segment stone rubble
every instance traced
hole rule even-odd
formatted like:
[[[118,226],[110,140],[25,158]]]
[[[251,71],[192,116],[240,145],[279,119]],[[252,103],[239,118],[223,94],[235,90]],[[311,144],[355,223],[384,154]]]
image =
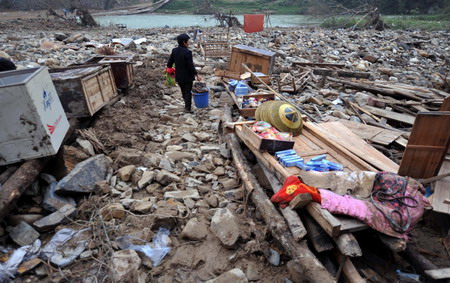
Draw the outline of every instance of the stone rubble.
[[[218,99],[224,90],[218,79],[211,76],[215,69],[209,65],[224,63],[219,59],[208,59],[208,66],[204,67],[203,58],[193,46],[195,64],[206,76],[211,92],[209,109],[196,109],[195,115],[182,113],[183,103],[178,88],[165,88],[161,73],[170,51],[176,45],[171,39],[179,33],[180,29],[132,30],[103,29],[71,31],[54,30],[38,33],[17,29],[16,35],[20,40],[8,39],[9,32],[0,31],[0,56],[13,59],[19,68],[44,66],[61,67],[83,62],[96,54],[97,50],[85,43],[110,44],[112,38],[146,36],[148,40],[129,49],[120,45],[114,46],[117,53],[135,55],[137,81],[118,102],[100,111],[92,125],[107,150],[97,156],[90,141],[79,138],[70,146],[84,153],[82,160],[59,183],[52,175],[40,174],[49,185],[43,197],[39,195],[40,185],[36,183],[31,207],[7,221],[15,227],[5,230],[0,225],[0,236],[7,233],[17,245],[29,245],[32,239],[43,238],[39,233],[52,233],[66,226],[72,225],[77,216],[89,221],[87,214],[100,215],[102,224],[110,235],[141,235],[136,237],[149,241],[160,226],[171,229],[170,244],[174,251],[157,267],[147,264],[145,255],[131,250],[117,250],[116,243],[90,243],[89,250],[79,252],[80,258],[87,262],[92,255],[101,259],[101,246],[112,253],[106,264],[111,267],[109,278],[117,282],[140,282],[148,272],[154,282],[244,282],[253,281],[282,282],[291,279],[295,282],[302,279],[292,263],[282,270],[285,255],[263,245],[265,225],[252,223],[257,217],[250,207],[251,218],[243,213],[246,191],[241,185],[230,159],[232,154],[225,144],[219,141],[217,130],[222,113]],[[277,51],[274,74],[279,75],[295,61],[342,63],[354,70],[370,72],[374,78],[436,88],[444,83],[438,74],[450,55],[448,31],[427,32],[417,31],[362,31],[328,30],[312,27],[295,29],[278,28],[255,34],[247,34],[232,29],[230,42]],[[375,96],[365,92],[340,92],[330,86],[315,90],[308,87],[297,100],[308,113],[315,114],[314,105],[327,117],[357,120],[343,105],[343,98],[354,95],[358,104],[377,103]],[[40,279],[48,276],[47,272],[39,267],[33,271]],[[411,43],[416,38],[426,38],[427,42],[416,45]],[[47,212],[39,209],[41,204]]]

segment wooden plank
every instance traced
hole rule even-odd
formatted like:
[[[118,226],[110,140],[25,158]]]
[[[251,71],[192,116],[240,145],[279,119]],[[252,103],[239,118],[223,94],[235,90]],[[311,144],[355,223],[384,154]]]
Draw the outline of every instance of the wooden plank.
[[[450,268],[443,268],[441,269],[429,270],[425,270],[425,274],[435,280],[450,279]]]
[[[313,72],[315,75],[330,76],[347,77],[362,78],[366,79],[370,78],[371,74],[372,73],[364,72],[355,72],[339,70],[321,69],[314,69]]]
[[[306,214],[305,214],[303,218],[304,218],[304,223],[307,229],[308,233],[307,235],[311,242],[315,250],[320,253],[334,249],[334,244],[333,246],[332,240],[327,234],[312,217]]]
[[[337,153],[336,159],[339,156],[344,157],[350,163],[362,170],[376,171],[376,169],[372,166],[354,154],[344,147],[334,141],[333,142],[333,137],[329,134],[325,133],[322,129],[315,125],[310,122],[304,122],[304,130],[308,131],[314,136],[322,142],[328,147],[329,152],[334,151]],[[347,166],[347,163],[342,165]],[[307,133],[302,133],[305,135]]]
[[[289,207],[294,210],[297,209],[303,208],[304,207],[312,201],[312,197],[311,194],[307,193],[303,194],[300,194],[295,197],[289,204]]]
[[[435,189],[432,201],[433,210],[441,213],[450,214],[450,204],[445,203],[445,199],[450,199],[450,177],[447,177],[435,182]],[[450,173],[450,161],[445,161],[442,166],[440,170],[439,174],[443,174]]]
[[[370,227],[366,224],[357,219],[353,218],[343,215],[335,215],[335,219],[336,218],[340,221],[341,225],[341,233],[355,232],[367,229]]]
[[[443,103],[440,108],[440,111],[450,111],[450,96],[448,96],[448,97],[444,99]]]
[[[361,276],[356,268],[352,263],[350,258],[346,257],[338,252],[334,252],[335,256],[338,262],[344,262],[343,269],[343,271],[344,275],[348,282],[353,283],[366,283],[367,281],[363,278]]]
[[[399,170],[399,174],[403,176],[407,176],[418,179],[424,179],[436,176],[444,159],[450,143],[450,111],[445,112],[422,112],[418,113],[416,120],[411,133],[407,147],[403,156]]]
[[[311,216],[315,219],[326,232],[329,236],[334,237],[335,237],[339,236],[340,232],[341,224],[331,213],[326,210],[322,209],[318,203],[312,202],[310,204],[306,206],[306,209]]]
[[[410,115],[403,114],[394,112],[369,106],[365,106],[364,109],[370,112],[375,115],[379,116],[392,120],[398,121],[406,124],[413,125],[415,120],[415,117]]]
[[[346,256],[353,257],[362,256],[362,251],[355,237],[350,233],[344,233],[336,237],[333,238],[340,252],[341,253]]]
[[[323,63],[305,62],[292,62],[293,66],[305,66],[322,67],[334,67],[341,68],[345,67],[345,64],[333,63]]]
[[[351,152],[363,160],[367,162],[379,170],[392,172],[396,173],[398,170],[398,165],[394,162],[385,156],[377,150],[368,144],[363,140],[354,134],[347,128],[339,122],[332,122],[328,123],[322,123],[317,125],[331,134],[328,138],[346,148]]]
[[[302,240],[307,233],[307,231],[304,226],[297,212],[293,211],[290,207],[280,209],[295,239],[298,241]],[[282,183],[280,183],[274,174],[266,167],[261,163],[260,166],[274,193],[278,192],[282,187]]]
[[[378,236],[382,243],[386,246],[392,251],[396,253],[399,252],[404,251],[406,248],[407,244],[405,240],[393,237],[380,233],[378,233]]]

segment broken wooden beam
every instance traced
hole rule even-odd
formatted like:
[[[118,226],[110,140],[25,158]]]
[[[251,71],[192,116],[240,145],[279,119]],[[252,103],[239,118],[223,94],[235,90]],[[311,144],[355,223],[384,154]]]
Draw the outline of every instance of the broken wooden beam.
[[[295,211],[288,207],[284,208],[280,208],[281,211],[286,220],[289,227],[295,239],[298,241],[302,240],[307,233],[307,231],[304,226],[299,216]],[[282,185],[275,176],[275,175],[262,164],[260,164],[261,169],[262,168],[263,172],[267,179],[274,193],[278,192],[281,189]]]
[[[399,253],[414,269],[417,272],[423,275],[427,275],[425,273],[426,270],[431,270],[438,269],[438,267],[436,266],[430,261],[418,252],[411,245],[407,245],[404,251],[400,253]]]
[[[382,243],[392,251],[395,252],[400,252],[405,250],[407,245],[405,240],[393,237],[380,233],[378,233],[378,236]]]
[[[292,257],[304,272],[304,278],[312,282],[335,282],[334,278],[328,272],[325,268],[315,256],[307,247],[306,241],[296,242],[292,235],[289,231],[284,219],[278,212],[268,198],[266,194],[259,185],[255,177],[252,173],[249,165],[244,156],[240,145],[234,133],[227,133],[224,138],[231,151],[234,163],[248,194],[263,218],[275,239],[283,246],[289,256]],[[227,105],[224,109],[224,121],[228,123],[231,119],[231,108]]]
[[[405,97],[414,100],[420,101],[423,99],[407,90],[401,91],[397,89],[393,90],[394,89],[384,88],[378,87],[371,84],[356,83],[350,81],[333,78],[327,77],[328,80],[334,82],[338,83],[342,83],[345,86],[350,87],[350,88],[359,90],[366,91],[376,94],[380,93],[381,94],[394,97]]]
[[[35,180],[42,171],[49,160],[49,158],[41,158],[27,161],[22,164],[2,186],[0,192],[0,220],[4,218],[7,214],[9,210],[15,202],[22,194]]]
[[[355,257],[362,256],[362,251],[355,237],[350,233],[345,233],[333,238],[339,250],[343,255],[351,257]]]
[[[289,204],[289,207],[294,210],[299,209],[304,207],[312,201],[312,197],[311,194],[307,193],[303,194],[300,194],[295,197]]]
[[[10,166],[8,166],[8,168],[1,174],[0,175],[0,186],[8,180],[14,173],[18,168],[18,166],[14,165]]]
[[[392,120],[408,124],[409,125],[413,125],[415,120],[415,117],[411,115],[404,114],[391,111],[374,107],[369,106],[365,106],[364,109],[369,112],[375,115],[379,116]]]
[[[327,234],[314,219],[310,216],[306,214],[304,216],[303,214],[304,223],[307,229],[308,233],[307,235],[311,242],[315,250],[319,253],[326,251],[332,250],[334,247],[332,240]]]
[[[292,65],[295,66],[304,66],[321,67],[334,67],[341,68],[345,67],[345,64],[339,63],[323,63],[305,62],[293,62]]]
[[[339,236],[340,232],[341,223],[329,212],[326,210],[322,209],[318,203],[312,202],[306,206],[306,209],[310,215],[314,218],[327,233],[329,235],[333,237],[335,237]]]
[[[351,259],[343,255],[336,251],[334,254],[337,261],[343,263],[343,268],[342,270],[347,281],[351,283],[363,283],[367,282],[359,273],[358,271],[351,261]]]
[[[329,76],[334,77],[344,77],[361,78],[366,79],[370,78],[371,74],[372,73],[364,72],[355,72],[339,70],[323,69],[316,69],[318,68],[312,70],[315,75]]]

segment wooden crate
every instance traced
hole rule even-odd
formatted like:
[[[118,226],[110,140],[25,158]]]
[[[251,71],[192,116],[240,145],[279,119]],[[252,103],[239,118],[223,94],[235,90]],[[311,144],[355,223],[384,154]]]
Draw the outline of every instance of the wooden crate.
[[[293,141],[282,141],[278,140],[264,139],[260,137],[254,132],[252,131],[250,127],[246,125],[242,125],[242,129],[243,135],[245,135],[250,143],[256,148],[260,151],[267,152],[271,152],[271,153],[283,150],[292,149],[294,146],[295,142]]]
[[[270,100],[274,100],[275,99],[275,95],[272,93],[260,93],[256,94],[252,94],[243,96],[240,96],[244,99],[247,99],[253,97],[257,99],[265,98]],[[242,104],[241,103],[237,103],[239,104],[237,105],[240,112],[241,116],[246,117],[255,117],[256,108],[242,108]]]
[[[130,87],[133,83],[134,79],[133,56],[134,55],[109,55],[107,56],[96,56],[92,57],[78,66],[89,65],[110,65],[111,67],[115,82],[118,89],[124,89]]]
[[[271,51],[259,49],[244,45],[236,45],[232,47],[231,57],[229,64],[229,71],[231,71],[243,73],[247,71],[242,67],[242,63],[244,63],[254,72],[260,72],[271,76],[276,53]]]
[[[113,98],[117,95],[117,91],[110,65],[105,67],[96,66],[76,66],[65,68],[54,69],[50,70],[50,75],[60,98],[61,102],[68,117],[74,117],[79,118],[92,116]]]

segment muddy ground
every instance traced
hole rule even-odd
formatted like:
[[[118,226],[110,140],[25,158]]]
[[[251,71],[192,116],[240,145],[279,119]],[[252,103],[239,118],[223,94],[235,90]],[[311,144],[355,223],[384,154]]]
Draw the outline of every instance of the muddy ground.
[[[227,101],[219,91],[210,95],[210,107],[206,109],[196,109],[194,114],[184,113],[179,88],[166,88],[162,74],[167,58],[164,53],[135,58],[142,63],[135,67],[135,84],[128,90],[120,94],[120,100],[104,108],[91,119],[81,121],[82,128],[93,128],[96,136],[104,146],[102,153],[111,158],[115,177],[120,168],[131,165],[157,171],[169,170],[180,177],[180,181],[167,185],[156,182],[138,191],[135,187],[143,172],[136,169],[124,184],[128,187],[116,195],[112,189],[118,189],[110,183],[110,192],[77,197],[78,217],[68,224],[58,226],[56,231],[66,227],[77,229],[92,228],[92,233],[87,250],[91,252],[68,266],[60,269],[46,263],[17,278],[16,282],[110,282],[118,278],[110,270],[112,256],[120,250],[115,240],[118,236],[131,235],[149,242],[160,227],[170,228],[170,252],[159,266],[153,268],[151,262],[142,254],[138,254],[142,262],[138,267],[136,282],[201,282],[213,279],[234,268],[239,268],[244,272],[248,280],[258,282],[301,282],[301,278],[291,275],[286,265],[290,259],[278,244],[274,241],[251,202],[247,201],[232,163],[225,152],[219,151],[222,143],[218,130],[221,112],[220,107]],[[363,256],[352,261],[361,270],[374,270],[380,277],[367,278],[375,282],[394,282],[396,269],[414,272],[401,258],[393,254],[379,242],[372,230],[354,233],[363,249]],[[423,255],[440,267],[449,267],[449,256],[442,243],[442,239],[448,232],[448,218],[429,213],[411,235],[411,241],[422,251]],[[219,208],[228,208],[237,218],[240,238],[230,247],[226,247],[210,229],[212,217]],[[13,19],[0,22],[1,29],[48,33],[56,30],[93,32],[70,25],[65,26],[42,18],[38,19]],[[102,221],[99,210],[112,203],[131,203],[137,200],[151,201],[153,205],[150,211],[142,212],[125,209],[125,218]],[[42,211],[39,198],[24,197],[11,215]],[[197,188],[200,195],[199,199],[165,200],[164,193],[176,190],[191,190]],[[197,219],[199,230],[204,229],[205,234],[199,239],[181,234],[187,222],[193,218]],[[207,72],[202,74],[210,85],[219,85],[219,81]],[[179,158],[168,157],[167,152],[178,151],[189,154]],[[280,256],[279,264],[269,263],[271,252]],[[53,231],[40,236],[44,242],[52,237]],[[1,243],[10,244],[8,237],[3,235]],[[110,32],[105,28],[99,28],[94,33]],[[71,146],[81,149],[74,141]],[[200,182],[192,184],[192,178]],[[201,149],[209,145],[212,149]],[[49,169],[47,173],[56,173]],[[318,256],[324,258],[329,254]]]

